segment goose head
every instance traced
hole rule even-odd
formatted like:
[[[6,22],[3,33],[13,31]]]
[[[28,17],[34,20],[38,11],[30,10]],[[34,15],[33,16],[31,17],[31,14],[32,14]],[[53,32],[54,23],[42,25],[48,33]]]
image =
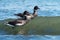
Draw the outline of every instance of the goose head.
[[[34,10],[36,10],[40,9],[37,5],[36,7],[35,5]]]
[[[23,14],[24,15],[30,15],[28,11],[24,11]]]

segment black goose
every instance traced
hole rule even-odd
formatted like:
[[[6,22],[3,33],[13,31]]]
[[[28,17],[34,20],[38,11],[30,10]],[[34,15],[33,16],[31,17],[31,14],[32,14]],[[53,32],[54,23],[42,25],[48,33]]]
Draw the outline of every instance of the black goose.
[[[31,14],[27,11],[22,12],[24,13],[19,13],[15,15],[18,16],[19,16],[23,18],[24,15],[25,17],[26,15],[27,19],[31,19],[37,16],[37,10],[40,8],[38,6],[34,6],[34,9],[32,14]]]
[[[7,22],[6,25],[11,26],[21,26],[27,23],[27,22],[25,15],[23,19],[15,19],[17,20]]]

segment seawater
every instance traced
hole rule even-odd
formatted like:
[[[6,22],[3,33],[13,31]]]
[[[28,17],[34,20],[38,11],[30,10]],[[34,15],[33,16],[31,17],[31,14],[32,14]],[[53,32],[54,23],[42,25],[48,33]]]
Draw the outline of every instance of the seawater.
[[[48,35],[0,35],[0,40],[60,40],[60,36],[56,36]]]
[[[15,19],[19,17],[17,17],[13,14],[22,13],[26,10],[31,13],[33,13],[33,9],[35,5],[36,6],[37,5],[40,9],[38,11],[38,16],[60,16],[60,1],[58,0],[37,0],[39,1],[35,0],[29,0],[31,1],[27,0],[12,0],[14,1],[10,0],[7,0],[3,1],[5,0],[0,0],[0,20],[2,20],[10,18]]]

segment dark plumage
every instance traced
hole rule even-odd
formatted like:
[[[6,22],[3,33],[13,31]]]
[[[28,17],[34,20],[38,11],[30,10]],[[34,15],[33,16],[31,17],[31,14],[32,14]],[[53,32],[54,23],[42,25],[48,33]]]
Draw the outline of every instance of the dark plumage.
[[[14,20],[15,21],[11,21],[7,23],[14,26],[16,26],[14,25],[18,22]]]
[[[34,9],[35,10],[39,9],[39,7],[37,6],[35,6]]]
[[[13,14],[17,16],[23,17],[23,14],[21,13],[17,13],[19,14]]]

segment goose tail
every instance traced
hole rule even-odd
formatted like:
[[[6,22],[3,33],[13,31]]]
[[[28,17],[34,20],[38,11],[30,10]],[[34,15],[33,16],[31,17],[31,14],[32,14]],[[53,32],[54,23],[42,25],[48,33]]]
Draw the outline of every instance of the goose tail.
[[[8,26],[15,27],[7,22],[3,23]]]

